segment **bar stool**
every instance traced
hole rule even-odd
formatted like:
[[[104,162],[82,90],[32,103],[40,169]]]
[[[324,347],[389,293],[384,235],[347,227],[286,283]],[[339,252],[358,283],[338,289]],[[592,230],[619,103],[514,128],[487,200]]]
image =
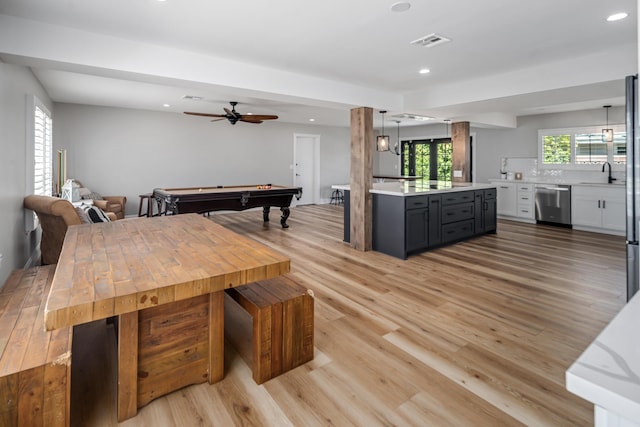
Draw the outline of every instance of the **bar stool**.
[[[344,195],[341,189],[335,189],[332,193],[330,203],[331,204],[339,205],[344,203]]]
[[[153,216],[153,193],[147,193],[139,195],[140,199],[138,213],[138,217],[142,217],[144,216],[149,217]],[[146,211],[143,215],[142,209],[146,203]]]

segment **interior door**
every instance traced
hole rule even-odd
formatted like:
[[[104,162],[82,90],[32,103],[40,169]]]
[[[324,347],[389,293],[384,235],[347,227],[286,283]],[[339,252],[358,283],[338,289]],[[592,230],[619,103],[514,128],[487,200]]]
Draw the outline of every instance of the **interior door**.
[[[313,204],[318,203],[319,193],[319,135],[304,135],[296,134],[294,137],[294,163],[293,167],[294,175],[294,186],[303,187],[302,197],[297,201],[293,201],[296,205]]]

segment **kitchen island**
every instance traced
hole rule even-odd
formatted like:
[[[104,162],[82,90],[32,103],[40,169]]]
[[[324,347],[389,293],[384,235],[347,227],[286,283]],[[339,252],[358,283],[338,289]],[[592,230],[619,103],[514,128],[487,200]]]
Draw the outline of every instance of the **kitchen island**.
[[[637,326],[640,322],[640,294],[636,294],[622,309],[566,372],[566,389],[594,404],[594,427],[640,427],[640,349],[637,338]]]
[[[381,252],[404,260],[410,255],[464,240],[484,233],[496,233],[496,186],[491,184],[461,183],[456,182],[419,180],[411,182],[394,182],[376,183],[370,191],[372,195],[373,250]],[[344,191],[344,242],[350,242],[350,193],[348,185],[332,187]]]

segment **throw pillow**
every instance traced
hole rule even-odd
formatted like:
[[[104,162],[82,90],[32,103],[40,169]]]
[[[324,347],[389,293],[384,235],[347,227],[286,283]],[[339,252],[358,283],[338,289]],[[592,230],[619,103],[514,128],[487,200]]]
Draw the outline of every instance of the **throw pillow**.
[[[85,209],[85,207],[90,207],[84,203],[79,206],[75,207],[75,209],[82,223],[92,223],[92,222],[88,214]]]
[[[98,193],[94,192],[90,192],[80,197],[83,199],[100,200],[104,200],[102,196]]]
[[[85,211],[89,217],[92,223],[106,222],[110,222],[111,221],[107,215],[101,209],[96,206],[86,206]]]
[[[86,199],[87,197],[91,192],[88,188],[84,187],[81,187],[78,189],[81,199]]]

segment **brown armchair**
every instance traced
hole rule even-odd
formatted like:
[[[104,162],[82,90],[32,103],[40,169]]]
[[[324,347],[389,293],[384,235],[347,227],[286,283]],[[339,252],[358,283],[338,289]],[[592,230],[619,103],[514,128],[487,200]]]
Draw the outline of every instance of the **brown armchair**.
[[[124,219],[125,215],[126,196],[102,196],[88,189],[78,180],[74,180],[80,187],[80,194],[83,199],[89,199],[93,200],[93,204],[101,209],[105,212],[111,212],[115,214],[117,219]]]
[[[102,196],[102,200],[97,199],[93,199],[93,204],[101,209],[107,213],[114,213],[117,219],[124,219],[125,214],[126,196]]]
[[[31,195],[24,198],[24,207],[34,211],[37,215],[42,228],[41,249],[43,265],[57,263],[62,247],[68,226],[78,225],[83,223],[74,206],[68,201],[64,199],[46,196]],[[106,213],[111,220],[117,220],[115,213]]]

